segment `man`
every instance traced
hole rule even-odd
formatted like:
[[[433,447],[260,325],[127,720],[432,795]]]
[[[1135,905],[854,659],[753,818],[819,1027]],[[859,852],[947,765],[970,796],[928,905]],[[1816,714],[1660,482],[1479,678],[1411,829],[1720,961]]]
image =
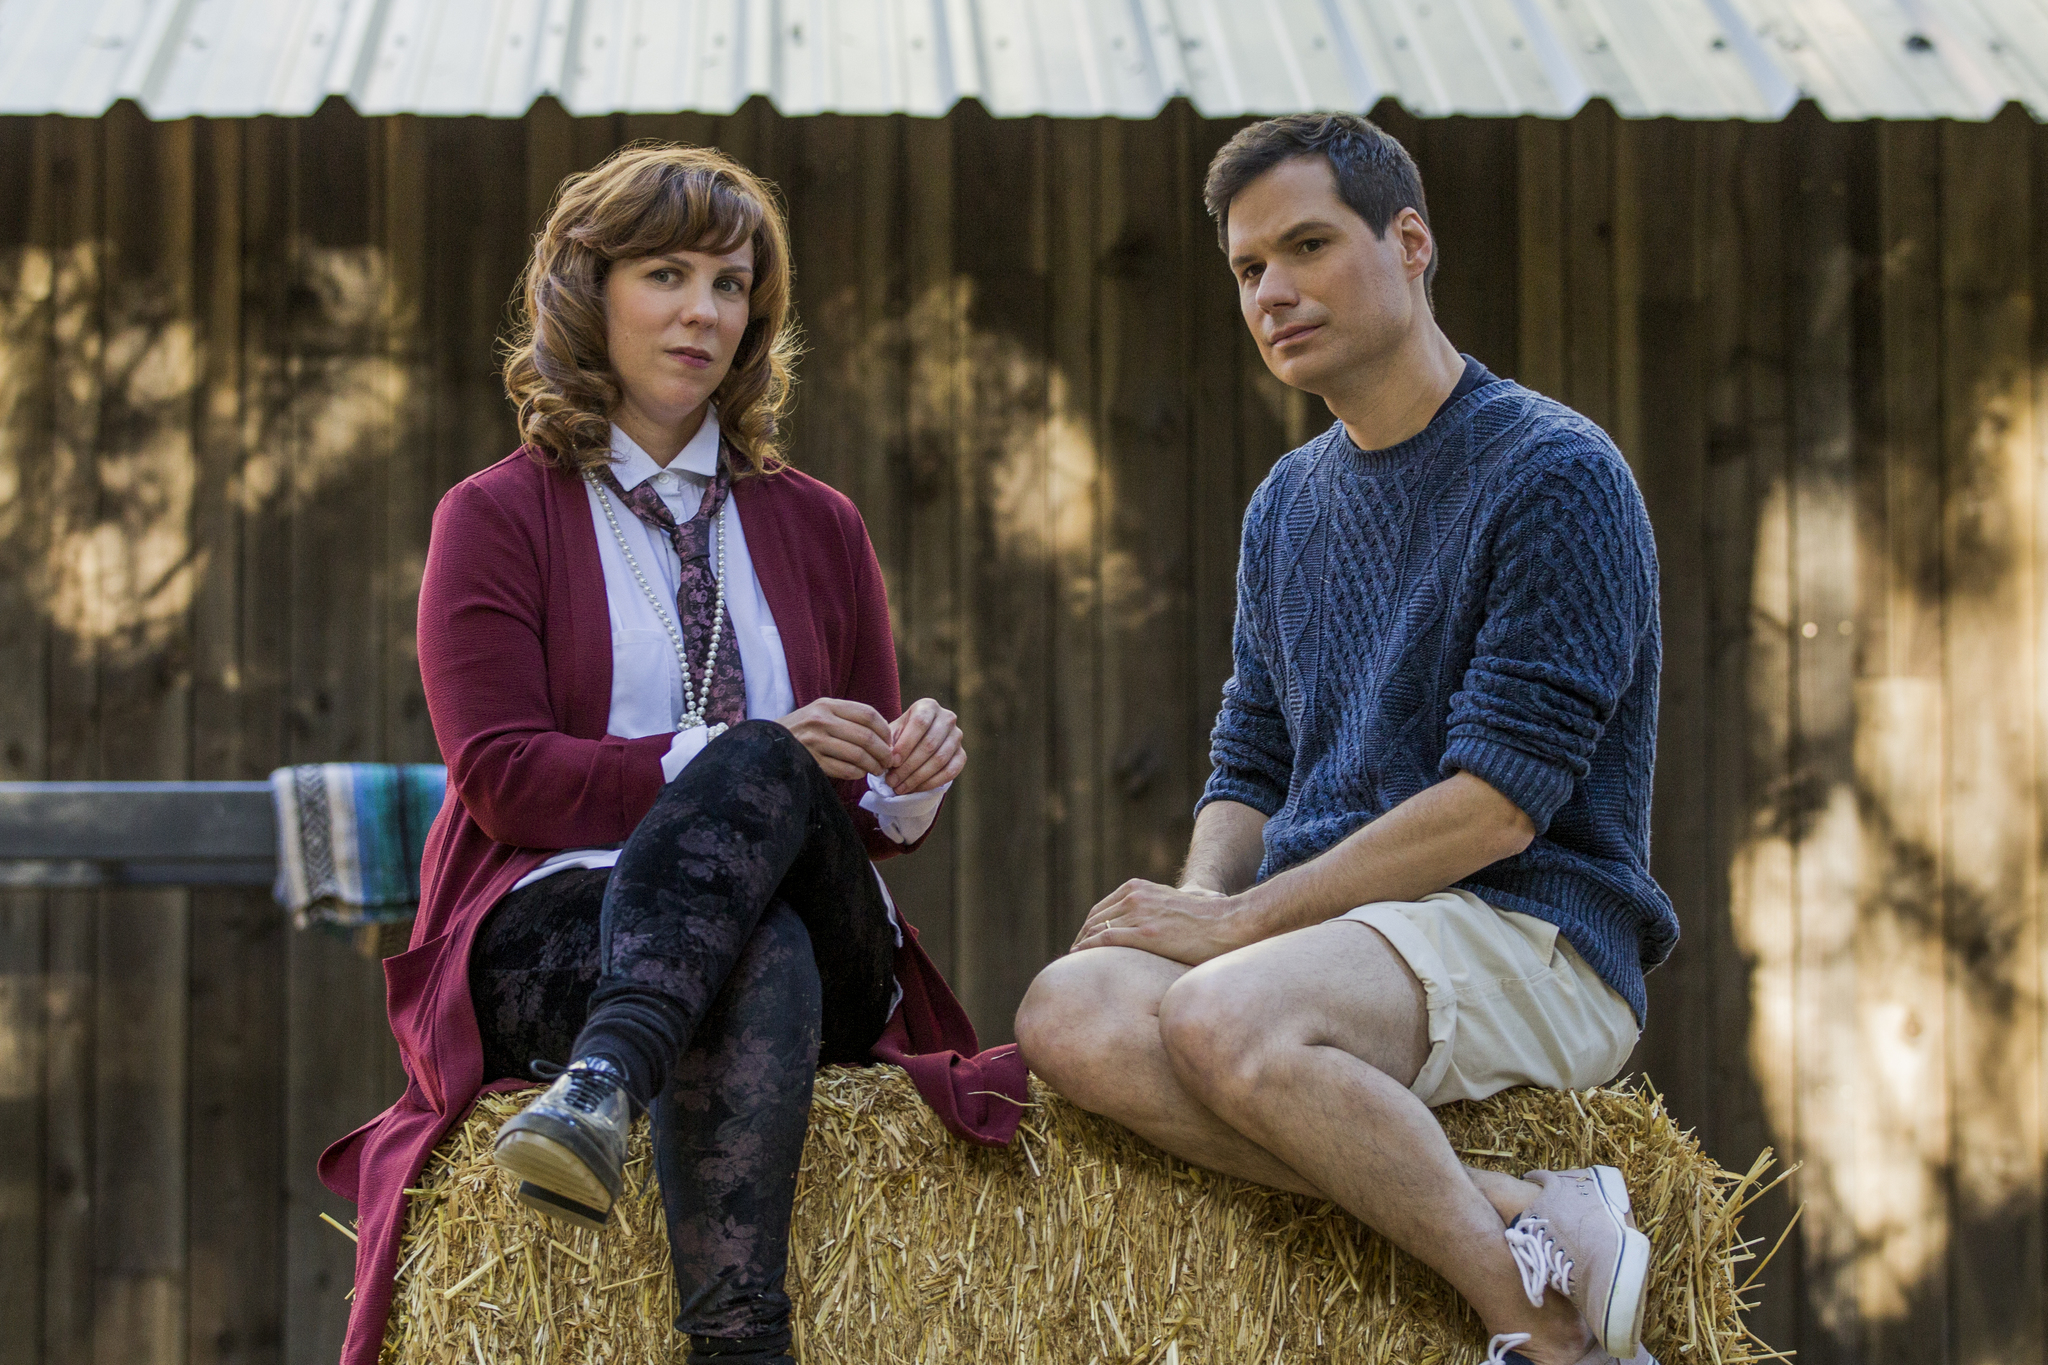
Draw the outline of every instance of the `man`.
[[[1536,1365],[1650,1361],[1639,1342],[1650,1252],[1613,1168],[1511,1177],[1462,1167],[1428,1107],[1524,1084],[1577,1089],[1611,1079],[1631,1052],[1646,1008],[1643,977],[1676,943],[1677,919],[1646,867],[1660,645],[1654,544],[1640,496],[1617,449],[1592,422],[1463,358],[1435,323],[1428,294],[1436,258],[1419,173],[1400,145],[1363,117],[1334,115],[1279,118],[1243,129],[1213,161],[1204,187],[1253,337],[1276,377],[1325,399],[1340,423],[1277,463],[1245,514],[1232,675],[1212,737],[1213,766],[1179,887],[1132,880],[1093,908],[1070,953],[1040,974],[1019,1011],[1016,1030],[1029,1065],[1071,1100],[1208,1169],[1333,1200],[1446,1276],[1494,1333],[1488,1360]]]

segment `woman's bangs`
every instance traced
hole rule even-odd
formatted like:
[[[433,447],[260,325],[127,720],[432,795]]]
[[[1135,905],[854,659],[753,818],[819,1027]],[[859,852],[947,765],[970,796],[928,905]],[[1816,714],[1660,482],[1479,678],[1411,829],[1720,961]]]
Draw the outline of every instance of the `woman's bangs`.
[[[676,251],[692,251],[715,255],[730,253],[754,237],[763,220],[763,207],[724,176],[700,171],[688,171],[666,175],[649,204],[622,240],[610,245],[607,254],[616,259],[640,258]]]

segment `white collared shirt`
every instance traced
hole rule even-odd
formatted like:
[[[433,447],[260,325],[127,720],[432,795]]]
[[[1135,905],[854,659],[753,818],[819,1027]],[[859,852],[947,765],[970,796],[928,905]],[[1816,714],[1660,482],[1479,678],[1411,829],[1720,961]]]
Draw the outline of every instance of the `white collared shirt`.
[[[613,668],[608,733],[623,738],[675,733],[683,702],[682,675],[664,616],[672,623],[682,564],[669,537],[589,482],[585,482],[604,575],[613,650]],[[783,643],[748,551],[741,519],[730,496],[718,519],[725,539],[725,596],[744,671],[748,718],[778,720],[796,709]],[[650,482],[679,524],[695,516],[716,472],[721,435],[716,412],[711,410],[695,436],[664,469],[615,423],[611,429],[612,471],[624,490]],[[898,797],[873,778],[861,805],[873,812],[887,837],[909,844],[930,828],[944,789]],[[578,849],[556,853],[515,883],[515,890],[564,869],[614,866],[617,849]],[[679,733],[663,760],[664,780],[672,780],[702,748]],[[650,601],[632,570],[635,562],[663,605]],[[693,686],[702,684],[702,660],[693,659]],[[602,497],[613,503],[608,519]]]

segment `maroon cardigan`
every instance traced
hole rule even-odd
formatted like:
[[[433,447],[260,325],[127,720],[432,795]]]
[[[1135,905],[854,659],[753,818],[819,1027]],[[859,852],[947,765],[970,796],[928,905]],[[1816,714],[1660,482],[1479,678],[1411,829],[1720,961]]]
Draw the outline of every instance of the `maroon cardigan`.
[[[669,735],[623,739],[606,734],[612,686],[609,616],[595,530],[581,479],[544,466],[520,451],[454,487],[437,507],[420,597],[418,650],[427,703],[449,774],[447,798],[425,844],[420,911],[408,951],[385,961],[389,1013],[409,1084],[393,1107],[325,1151],[318,1168],[327,1187],[360,1206],[355,1295],[342,1358],[344,1365],[375,1365],[391,1304],[407,1187],[445,1133],[464,1118],[483,1089],[482,1048],[466,977],[471,945],[486,912],[550,851],[625,840],[657,797]],[[736,483],[734,497],[752,560],[779,629],[798,706],[826,695],[863,701],[893,718],[901,707],[884,584],[861,518],[849,499],[799,472],[785,471]],[[907,924],[894,967],[904,996],[873,1056],[902,1066],[948,1129],[965,1138],[1000,1146],[1013,1137],[1027,1091],[1024,1067],[1013,1046],[981,1053],[968,1019]],[[876,859],[902,852],[856,804],[863,784],[842,783],[841,794]]]

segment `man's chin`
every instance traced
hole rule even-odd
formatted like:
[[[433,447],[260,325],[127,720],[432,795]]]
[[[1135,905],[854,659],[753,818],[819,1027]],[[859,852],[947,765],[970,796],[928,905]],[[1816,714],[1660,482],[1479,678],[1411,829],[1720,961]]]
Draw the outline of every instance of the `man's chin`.
[[[1319,397],[1325,394],[1332,376],[1344,368],[1341,364],[1332,362],[1330,358],[1319,355],[1304,355],[1295,357],[1269,357],[1269,368],[1276,378],[1288,386]]]

